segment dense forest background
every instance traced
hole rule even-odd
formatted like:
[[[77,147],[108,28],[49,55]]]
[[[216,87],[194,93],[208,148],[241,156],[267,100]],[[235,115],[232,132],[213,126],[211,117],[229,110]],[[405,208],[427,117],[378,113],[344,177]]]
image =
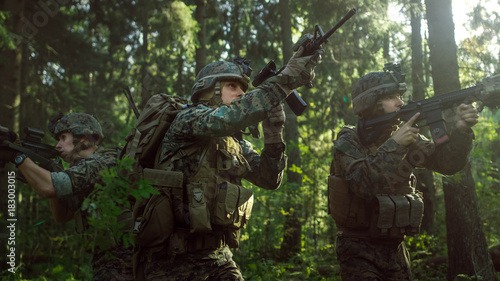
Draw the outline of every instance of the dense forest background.
[[[285,135],[289,160],[285,181],[278,191],[268,191],[247,185],[255,193],[255,203],[250,224],[242,233],[240,248],[233,251],[246,280],[340,280],[334,248],[336,227],[327,210],[327,182],[332,156],[332,140],[344,124],[356,124],[350,97],[351,86],[360,76],[372,71],[381,71],[386,62],[401,63],[410,90],[404,99],[417,100],[476,85],[485,77],[499,74],[500,11],[494,1],[469,1],[476,3],[465,13],[467,36],[456,37],[451,0],[313,0],[305,1],[283,0],[200,0],[184,1],[150,0],[133,1],[61,0],[0,0],[0,124],[23,134],[24,127],[31,126],[47,130],[49,116],[61,112],[86,112],[98,117],[105,131],[107,147],[122,146],[126,135],[134,125],[135,117],[123,93],[123,87],[130,87],[139,109],[151,95],[161,92],[188,98],[198,69],[215,60],[231,60],[236,54],[249,59],[255,75],[271,58],[281,67],[292,54],[292,44],[305,32],[312,33],[318,23],[326,32],[353,7],[358,12],[329,39],[321,64],[317,68],[313,88],[300,88],[300,93],[309,105],[303,115],[297,117],[288,111]],[[426,212],[421,235],[407,239],[412,258],[415,280],[454,280],[458,274],[465,280],[497,280],[494,266],[500,271],[500,215],[498,211],[500,152],[500,112],[486,109],[480,114],[480,123],[474,127],[475,139],[469,167],[451,178],[423,170],[417,172],[421,189],[425,195]],[[90,255],[83,245],[90,237],[76,233],[74,223],[56,224],[51,217],[48,202],[22,183],[17,183],[16,225],[15,234],[16,273],[7,272],[8,238],[12,235],[7,226],[7,173],[16,169],[9,165],[2,169],[0,222],[1,274],[3,280],[91,280]],[[249,138],[258,149],[262,148],[261,140]],[[45,143],[56,144],[50,136],[45,136]]]

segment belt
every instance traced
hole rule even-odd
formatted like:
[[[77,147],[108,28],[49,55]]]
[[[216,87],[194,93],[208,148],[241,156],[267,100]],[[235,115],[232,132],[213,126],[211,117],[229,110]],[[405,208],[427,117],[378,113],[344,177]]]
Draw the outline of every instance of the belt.
[[[340,237],[356,238],[357,239],[367,240],[374,243],[385,244],[396,244],[400,243],[404,241],[404,237],[402,238],[397,238],[375,237],[371,237],[370,232],[368,228],[364,229],[357,229],[347,228],[339,226],[336,227],[338,227],[337,236]]]
[[[226,245],[224,235],[221,233],[206,233],[208,234],[203,234],[189,235],[187,242],[187,252],[194,252],[202,250],[216,250],[221,248]]]

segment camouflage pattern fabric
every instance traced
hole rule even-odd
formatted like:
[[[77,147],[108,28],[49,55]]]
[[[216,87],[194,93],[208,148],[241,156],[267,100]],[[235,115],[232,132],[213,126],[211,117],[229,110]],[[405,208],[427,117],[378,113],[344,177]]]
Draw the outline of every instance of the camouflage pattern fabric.
[[[355,127],[346,126],[339,133],[334,143],[334,158],[340,171],[335,172],[344,176],[349,183],[349,187],[355,196],[362,198],[367,202],[372,202],[376,194],[390,194],[396,189],[404,186],[408,187],[413,176],[412,172],[415,167],[423,167],[444,174],[452,174],[457,172],[465,166],[472,144],[473,135],[456,130],[452,132],[449,143],[436,147],[433,142],[421,135],[416,142],[408,147],[397,144],[390,136],[389,131],[373,147],[365,147],[361,144]],[[404,244],[396,239],[392,242],[385,240],[385,244],[376,239],[359,239],[347,231],[338,233],[336,249],[339,262],[341,266],[342,280],[411,280],[409,264],[409,257],[404,248]],[[364,230],[356,229],[358,233]]]
[[[406,85],[404,81],[399,81],[388,72],[372,72],[363,76],[353,85],[352,92],[352,98],[353,110],[356,115],[361,115],[373,108],[380,97],[388,94],[395,93],[403,94],[406,90]]]
[[[66,194],[69,196],[77,195],[81,201],[93,190],[94,186],[98,181],[100,179],[99,172],[105,169],[116,165],[117,149],[107,149],[99,148],[95,153],[83,158],[75,160],[70,167],[62,172],[55,172],[51,173],[56,194]],[[69,186],[71,186],[71,190],[67,190]],[[81,206],[76,206],[78,210]],[[66,189],[65,191],[61,191],[61,189]],[[68,179],[70,181],[68,186]]]
[[[198,74],[196,78],[196,81],[192,88],[192,93],[191,100],[195,103],[199,102],[200,96],[203,92],[214,88],[215,83],[219,81],[236,81],[240,82],[243,87],[242,91],[246,92],[248,89],[248,83],[250,82],[250,78],[244,74],[241,68],[237,64],[230,62],[222,61],[218,61],[209,64],[202,69]]]
[[[230,136],[234,135],[249,126],[257,123],[267,118],[267,113],[285,98],[274,93],[271,89],[271,83],[264,83],[257,88],[244,95],[238,100],[232,102],[230,106],[223,106],[216,108],[209,107],[203,104],[183,110],[179,113],[166,134],[163,141],[158,164],[162,164],[173,156],[180,150],[184,150],[200,143],[207,144],[211,138]],[[259,186],[270,181],[275,183],[281,180],[281,171],[285,168],[286,160],[283,153],[285,144],[266,145],[261,156],[255,151],[250,143],[246,141],[240,141],[245,158],[252,168],[252,172],[244,178]],[[189,174],[193,174],[197,168],[198,158],[204,146],[200,146],[198,153],[192,157],[183,158],[176,165],[176,170]]]
[[[215,108],[202,104],[181,111],[173,122],[163,140],[158,163],[155,167],[164,168],[162,164],[170,165],[168,160],[179,151],[186,151],[195,146],[196,152],[184,156],[174,162],[173,170],[180,171],[189,176],[193,176],[197,172],[199,160],[205,147],[216,139],[230,138],[250,125],[256,124],[266,118],[269,111],[280,103],[286,97],[281,95],[273,88],[278,86],[273,83],[264,83],[255,89],[244,95],[238,100],[232,102],[230,106],[223,105]],[[220,250],[189,252],[188,254],[178,255],[170,262],[167,257],[160,260],[151,259],[144,266],[146,270],[146,280],[243,280],[239,268],[230,257],[230,249],[226,246]],[[221,174],[217,175],[234,184],[240,184],[242,178],[246,179],[260,187],[270,189],[277,189],[281,182],[287,159],[284,153],[285,145],[281,143],[273,144],[266,144],[261,154],[254,150],[249,141],[241,140],[237,142],[242,155],[249,167],[244,175],[227,177]],[[181,277],[176,279],[176,274]],[[144,257],[140,260],[148,259]]]
[[[337,256],[340,267],[340,273],[343,281],[401,281],[412,280],[411,274],[409,253],[405,246],[404,242],[386,243],[373,243],[369,241],[361,239],[346,237],[338,237],[336,247]]]
[[[189,253],[175,256],[174,258],[164,255],[160,257],[154,257],[151,261],[146,264],[145,272],[146,280],[151,281],[196,281],[200,280],[209,281],[239,281],[244,280],[237,264],[232,259],[232,254],[227,246],[214,252]]]
[[[107,149],[99,148],[95,153],[83,158],[75,160],[68,169],[58,173],[52,173],[53,184],[56,190],[61,186],[67,185],[63,182],[70,178],[71,190],[71,196],[62,199],[64,203],[70,210],[74,212],[80,209],[85,197],[89,195],[94,188],[95,184],[99,182],[100,178],[99,172],[105,169],[116,165],[117,149]],[[133,280],[132,259],[132,248],[126,248],[119,246],[110,251],[106,257],[106,253],[94,253],[92,263],[94,274],[93,281],[115,280]]]
[[[361,144],[356,131],[353,127],[344,127],[338,135],[334,143],[334,158],[339,164],[341,171],[339,171],[350,183],[350,187],[354,194],[366,200],[371,200],[377,193],[387,193],[385,188],[407,187],[414,168],[419,167],[424,168],[448,175],[458,172],[465,166],[472,144],[473,135],[456,130],[453,131],[447,144],[438,146],[421,134],[416,142],[408,147],[398,145],[393,139],[389,138],[390,132],[384,136],[386,140],[379,147],[375,146],[377,152],[371,156],[366,147]]]
[[[51,124],[49,127],[54,137],[58,140],[57,138],[60,133],[67,131],[75,135],[97,135],[101,139],[104,137],[101,125],[99,123],[92,115],[85,113],[69,113],[63,117],[54,124]]]

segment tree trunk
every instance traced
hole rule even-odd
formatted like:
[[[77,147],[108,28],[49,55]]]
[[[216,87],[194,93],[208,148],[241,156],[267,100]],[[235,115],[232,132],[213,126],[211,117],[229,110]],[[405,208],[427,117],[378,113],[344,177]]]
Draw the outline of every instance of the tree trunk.
[[[0,125],[14,131],[19,132],[19,112],[21,92],[21,84],[22,52],[24,43],[20,40],[14,42],[14,49],[10,49],[4,50],[0,56],[0,90],[2,98],[0,102]],[[22,22],[24,6],[25,2],[18,0],[9,0],[0,2],[0,10],[9,12],[10,16],[5,22],[5,26],[7,30],[21,36]],[[3,195],[0,201],[0,213],[5,214],[0,223],[0,227],[7,231],[7,219],[15,219],[19,218],[18,213],[14,212],[15,217],[9,217],[8,206],[8,182],[10,185],[12,178],[12,172],[16,172],[11,165],[0,167],[0,179],[2,183],[0,187],[0,191]],[[5,243],[0,254],[4,257],[11,252],[7,249],[7,243]],[[16,206],[19,206],[19,184],[17,184],[15,193]],[[0,268],[3,272],[10,268],[9,263],[3,262]],[[16,259],[20,259],[19,255],[20,251],[16,251]],[[7,241],[7,235],[2,241]],[[19,235],[19,231],[16,231],[17,235]]]
[[[301,246],[301,238],[302,232],[300,220],[301,209],[302,209],[301,203],[298,199],[299,188],[303,179],[300,174],[287,170],[287,183],[283,188],[287,189],[286,195],[288,194],[284,203],[284,209],[286,214],[284,226],[284,236],[280,251],[280,258],[285,260],[300,252]],[[287,146],[288,162],[288,167],[296,166],[300,168],[300,150],[298,146],[298,125],[297,118],[287,105],[285,105],[286,121],[284,132],[285,141]],[[284,65],[292,55],[291,17],[289,7],[289,0],[280,0],[278,6],[280,17],[280,21],[282,36]]]
[[[392,60],[390,56],[390,34],[388,33],[383,36],[383,48],[382,53],[383,51],[383,57],[386,62],[391,62]],[[385,14],[388,15],[389,13],[389,5],[388,0],[384,0],[382,1],[381,1],[383,8],[384,6]]]
[[[242,42],[244,41],[241,39],[240,30],[240,13],[242,12],[241,1],[233,0],[232,3],[232,7],[231,18],[229,19],[231,26],[231,31],[229,35],[231,44],[230,43],[230,48],[228,51],[230,60],[236,56],[240,55],[240,51],[244,48]]]
[[[196,63],[196,71],[195,69],[196,75],[207,63],[206,37],[206,7],[207,3],[206,0],[196,0],[196,7],[195,14],[194,16],[199,25],[200,29],[197,35],[197,37],[199,44],[199,48],[196,49],[195,59]]]
[[[14,42],[15,44],[14,49],[10,49],[3,51],[2,59],[0,61],[0,86],[2,94],[0,121],[1,126],[8,127],[11,131],[19,132],[19,111],[21,95],[21,80],[22,58],[22,46],[23,42],[22,39]],[[10,12],[11,15],[5,22],[7,29],[17,35],[22,36],[22,21],[23,17],[24,1],[14,0],[7,0],[0,3],[1,10]]]
[[[482,280],[497,280],[494,273],[491,258],[488,252],[487,244],[481,226],[478,210],[474,179],[472,177],[470,163],[460,174],[460,180],[456,181],[451,178],[443,178],[443,186],[445,198],[448,254],[449,265],[448,272],[448,280],[453,280],[459,274],[477,277],[481,276]],[[451,0],[436,1],[432,0],[426,0],[429,35],[429,43],[434,89],[436,95],[460,89],[457,55],[457,48],[454,37],[454,25],[452,15]]]
[[[151,91],[152,77],[149,72],[149,64],[150,64],[148,55],[149,35],[149,28],[148,24],[147,19],[142,22],[142,30],[143,42],[141,46],[141,99],[142,103],[140,107],[141,109],[145,104],[151,95]]]
[[[421,0],[411,0],[411,23],[412,31],[411,35],[412,57],[412,77],[413,92],[412,90],[413,99],[420,100],[425,98],[425,87],[423,79],[423,55],[422,40],[421,31],[422,9],[422,4]]]
[[[425,86],[423,78],[423,54],[421,30],[422,10],[422,0],[411,0],[411,23],[412,31],[411,35],[412,57],[412,81],[413,88],[412,95],[412,99],[416,101],[425,99]],[[415,175],[417,178],[417,189],[423,193],[424,199],[424,215],[421,227],[422,230],[432,233],[434,224],[435,200],[435,186],[432,171],[424,169],[419,169],[415,171]]]

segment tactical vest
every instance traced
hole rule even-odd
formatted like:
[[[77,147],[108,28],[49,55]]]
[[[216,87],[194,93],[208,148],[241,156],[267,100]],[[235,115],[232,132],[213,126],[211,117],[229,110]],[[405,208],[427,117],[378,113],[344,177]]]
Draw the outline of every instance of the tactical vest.
[[[245,227],[250,217],[253,201],[253,192],[241,186],[241,179],[250,168],[248,163],[242,154],[242,149],[237,140],[231,137],[213,138],[202,144],[194,144],[189,148],[181,150],[169,159],[151,169],[144,169],[144,178],[149,180],[160,193],[152,196],[145,207],[141,217],[137,218],[134,230],[137,234],[136,242],[142,247],[162,247],[167,244],[169,254],[175,254],[206,249],[216,249],[228,244],[232,248],[238,247],[240,229]],[[177,170],[178,164],[188,159],[196,158],[197,166],[193,175],[189,175]]]
[[[395,188],[381,188],[382,192],[378,194],[371,200],[366,200],[357,196],[350,190],[348,181],[344,178],[337,159],[334,157],[331,168],[331,172],[328,178],[328,208],[329,212],[336,222],[339,228],[339,235],[349,236],[363,238],[379,238],[400,239],[407,235],[414,235],[418,234],[420,230],[420,226],[423,216],[423,201],[421,193],[415,191],[415,178],[412,174],[408,185]],[[352,138],[357,138],[356,130],[350,127],[345,127],[339,135],[347,132]],[[375,146],[371,148],[365,148],[365,155],[375,155],[377,150]]]
[[[235,229],[239,229],[245,227],[250,216],[253,203],[253,192],[241,186],[241,178],[251,169],[248,163],[242,154],[241,147],[237,141],[231,137],[224,137],[222,138],[217,138],[202,157],[198,171],[195,175],[187,179],[186,188],[189,210],[190,233],[206,233],[212,231],[212,226],[220,226]]]

